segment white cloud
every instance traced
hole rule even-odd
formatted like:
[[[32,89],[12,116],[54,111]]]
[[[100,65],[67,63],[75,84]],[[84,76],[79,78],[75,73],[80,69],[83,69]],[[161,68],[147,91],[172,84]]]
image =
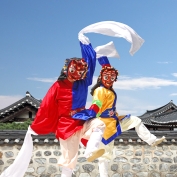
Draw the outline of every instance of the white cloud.
[[[161,64],[168,64],[173,62],[167,62],[169,61],[160,62],[160,61],[156,63]]]
[[[2,109],[8,106],[21,99],[22,98],[24,97],[19,95],[10,96],[6,96],[0,95],[0,109]]]
[[[118,111],[119,115],[123,115],[130,114],[135,116],[139,116],[143,114],[148,110],[152,110],[157,108],[163,105],[153,105],[152,103],[148,103],[148,102],[144,100],[140,100],[137,98],[135,98],[131,96],[121,96],[119,95],[116,106],[117,110],[117,113]]]
[[[171,74],[175,77],[177,77],[177,73],[173,73]]]
[[[171,96],[177,96],[177,93],[173,93],[171,94],[169,95]]]
[[[121,76],[123,75],[119,76],[118,77],[119,80],[130,79],[132,77],[126,76]]]
[[[119,95],[116,106],[117,111],[119,115],[125,115],[130,114],[135,116],[139,116],[143,114],[148,110],[152,110],[162,106],[163,105],[160,105],[149,103],[148,102],[144,100],[140,100],[136,98],[134,98],[131,96],[121,96]],[[92,103],[89,99],[86,104],[86,108],[89,108],[91,105]]]
[[[55,82],[57,78],[56,77],[54,78],[39,78],[35,77],[33,78],[27,78],[28,80],[39,81],[40,82],[51,83]]]
[[[177,82],[173,81],[174,80],[163,79],[152,77],[147,77],[131,78],[127,76],[121,76],[120,79],[118,77],[118,81],[114,83],[114,89],[127,90],[147,89],[158,89],[162,87],[173,86],[177,86]],[[96,84],[97,78],[98,77],[94,76],[93,81],[92,87],[93,86],[95,82]]]
[[[141,77],[139,78],[133,78],[122,80],[118,80],[118,81],[114,83],[114,88],[117,89],[131,90],[144,89],[158,89],[162,87],[169,86],[177,86],[177,82],[176,82],[172,80],[163,79],[152,77]]]

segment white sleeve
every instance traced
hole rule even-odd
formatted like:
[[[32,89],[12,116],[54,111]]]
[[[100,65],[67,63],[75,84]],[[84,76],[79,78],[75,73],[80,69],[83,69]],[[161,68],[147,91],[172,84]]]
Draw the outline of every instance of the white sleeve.
[[[84,35],[85,34],[79,33],[78,36],[79,41],[83,43],[82,44],[88,45],[89,44],[90,44],[89,38]]]

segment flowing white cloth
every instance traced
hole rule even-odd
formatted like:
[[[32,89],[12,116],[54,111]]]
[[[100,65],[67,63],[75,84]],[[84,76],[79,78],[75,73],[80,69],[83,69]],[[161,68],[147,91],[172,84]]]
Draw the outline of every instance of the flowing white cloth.
[[[96,53],[96,58],[100,58],[102,56],[112,57],[119,58],[119,56],[118,52],[117,52],[113,42],[112,41],[104,45],[100,46],[98,46],[94,49]],[[82,43],[86,45],[90,44],[89,38],[84,35],[85,34],[79,33],[78,38]]]
[[[84,38],[84,33],[97,33],[110,36],[116,37],[120,37],[124,38],[129,42],[131,43],[131,47],[129,52],[130,52],[131,55],[135,55],[133,54],[138,51],[144,42],[144,41],[132,28],[125,24],[119,22],[111,21],[103,21],[101,22],[95,23],[88,26],[84,28],[78,33],[79,39]]]
[[[27,169],[31,159],[33,148],[33,142],[31,134],[36,135],[38,135],[29,127],[25,137],[23,144],[16,158],[12,164],[4,171],[2,173],[0,176],[1,177],[23,177]]]
[[[96,53],[96,58],[99,58],[103,56],[112,57],[119,58],[119,55],[114,45],[113,41],[110,42],[104,45],[100,46],[99,46],[94,49]]]

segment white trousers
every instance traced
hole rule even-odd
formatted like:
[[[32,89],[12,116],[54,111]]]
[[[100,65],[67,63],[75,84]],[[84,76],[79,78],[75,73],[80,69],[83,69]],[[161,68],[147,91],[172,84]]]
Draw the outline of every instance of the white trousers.
[[[74,169],[76,165],[77,161],[79,146],[79,144],[82,138],[89,140],[90,137],[93,131],[97,130],[95,129],[99,129],[103,132],[105,128],[105,126],[104,122],[97,118],[95,118],[85,122],[82,129],[78,131],[66,140],[60,139],[60,144],[62,156],[61,154],[60,158],[58,162],[58,165],[66,167],[72,169]]]
[[[156,142],[154,141],[158,138],[150,132],[144,125],[142,122],[136,126],[135,129],[137,133],[138,136],[144,141],[148,144],[150,145],[154,142]]]
[[[155,135],[151,134],[151,132],[145,127],[140,118],[139,118],[135,116],[131,116],[131,117],[126,119],[119,122],[121,127],[122,132],[126,131],[130,129],[135,128],[135,132],[136,131],[138,136],[144,141],[150,145],[158,138]]]

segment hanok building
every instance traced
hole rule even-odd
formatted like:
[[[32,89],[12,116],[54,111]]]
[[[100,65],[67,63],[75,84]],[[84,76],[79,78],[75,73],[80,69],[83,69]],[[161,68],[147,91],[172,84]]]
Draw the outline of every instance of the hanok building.
[[[173,103],[172,99],[169,103],[163,106],[153,110],[148,110],[142,115],[138,117],[142,119],[142,121],[149,130],[160,130],[158,131],[165,130],[175,130],[176,127],[177,129],[177,106]]]
[[[35,98],[27,91],[25,97],[14,103],[5,108],[0,110],[0,123],[20,122],[23,122],[28,119],[33,120],[40,105],[41,101],[42,100],[38,100]]]

